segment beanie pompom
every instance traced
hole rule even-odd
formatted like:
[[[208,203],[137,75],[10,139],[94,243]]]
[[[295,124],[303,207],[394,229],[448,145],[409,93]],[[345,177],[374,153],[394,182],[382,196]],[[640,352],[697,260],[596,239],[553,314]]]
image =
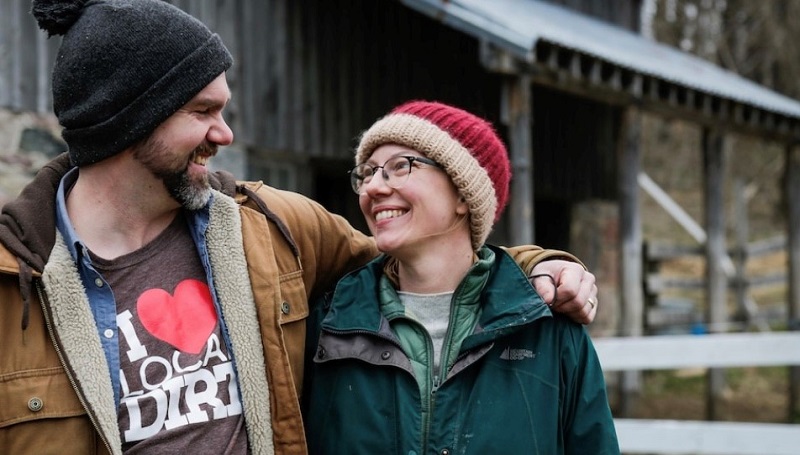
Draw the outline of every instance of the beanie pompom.
[[[80,16],[87,0],[34,0],[31,12],[36,19],[40,28],[48,32],[48,36],[59,35],[64,35],[77,20]]]

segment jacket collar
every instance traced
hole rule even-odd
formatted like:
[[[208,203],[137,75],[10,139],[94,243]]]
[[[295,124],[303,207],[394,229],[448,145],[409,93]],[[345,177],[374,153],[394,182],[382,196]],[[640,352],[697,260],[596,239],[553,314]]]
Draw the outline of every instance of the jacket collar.
[[[455,299],[463,298],[468,293],[479,291],[470,299],[481,304],[476,343],[485,338],[508,332],[542,317],[553,316],[542,298],[536,293],[525,274],[506,252],[494,246],[485,246],[478,256],[483,258],[494,257],[486,267],[481,266],[481,261],[469,271],[468,275],[456,291]],[[323,328],[339,331],[358,331],[379,332],[384,318],[375,300],[382,287],[380,281],[388,256],[382,255],[369,263],[345,276],[337,285],[331,303],[330,310],[322,323]],[[483,289],[474,289],[485,281]],[[384,287],[383,294],[387,294]]]

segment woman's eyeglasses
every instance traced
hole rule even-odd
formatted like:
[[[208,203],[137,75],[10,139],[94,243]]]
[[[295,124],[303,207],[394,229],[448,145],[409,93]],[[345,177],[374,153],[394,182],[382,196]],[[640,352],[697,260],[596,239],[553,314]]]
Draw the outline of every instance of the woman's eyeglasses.
[[[394,189],[402,187],[407,181],[413,167],[420,167],[416,163],[420,163],[434,167],[441,168],[439,164],[434,161],[424,157],[414,156],[396,156],[386,161],[382,166],[375,166],[365,163],[359,165],[355,167],[349,172],[352,189],[357,194],[362,194],[365,185],[369,184],[376,173],[380,170],[384,181],[386,185]]]

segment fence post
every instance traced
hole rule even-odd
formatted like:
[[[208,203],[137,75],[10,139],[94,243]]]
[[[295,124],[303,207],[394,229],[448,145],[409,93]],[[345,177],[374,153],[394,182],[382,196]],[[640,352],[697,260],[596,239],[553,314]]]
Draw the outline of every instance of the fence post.
[[[727,312],[726,303],[728,279],[722,264],[727,254],[725,242],[725,224],[723,192],[725,168],[725,138],[721,129],[703,128],[703,157],[705,184],[706,230],[707,234],[706,257],[707,290],[706,295],[709,332],[714,333],[720,331],[720,326],[727,321]],[[725,384],[724,369],[713,368],[708,370],[707,385],[708,394],[707,401],[707,416],[711,421],[718,418],[718,404]]]
[[[800,288],[800,143],[793,143],[788,146],[786,150],[785,177],[785,195],[788,208],[787,220],[788,228],[787,245],[788,257],[788,300],[789,326],[790,330],[800,330]],[[794,365],[790,370],[789,422],[800,420],[800,367]]]
[[[622,302],[621,332],[623,336],[639,336],[643,335],[644,317],[644,302],[642,290],[642,236],[639,195],[638,178],[641,165],[641,112],[638,106],[632,105],[623,110],[621,125],[621,143],[618,162],[620,202],[619,224],[621,253],[620,264],[620,283]],[[641,391],[641,371],[623,371],[620,377],[620,414],[625,417],[632,412],[635,401]]]

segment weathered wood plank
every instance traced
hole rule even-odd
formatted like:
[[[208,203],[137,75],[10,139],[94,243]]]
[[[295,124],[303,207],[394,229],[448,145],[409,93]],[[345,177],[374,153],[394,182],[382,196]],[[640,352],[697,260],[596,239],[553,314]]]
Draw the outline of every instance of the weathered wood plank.
[[[800,446],[800,425],[792,424],[777,424],[725,422],[614,419],[622,453],[719,455],[796,455]]]
[[[597,338],[593,340],[604,371],[671,369],[702,367],[728,367],[800,365],[800,332],[772,332],[768,333],[749,333],[639,337]],[[616,418],[615,423],[622,453],[725,455],[795,455],[800,444],[800,425],[732,422],[712,422],[626,419]]]
[[[597,338],[593,340],[604,371],[675,369],[701,367],[727,367],[800,365],[800,332],[770,332],[768,333],[732,333],[701,335],[672,335],[666,336]]]

